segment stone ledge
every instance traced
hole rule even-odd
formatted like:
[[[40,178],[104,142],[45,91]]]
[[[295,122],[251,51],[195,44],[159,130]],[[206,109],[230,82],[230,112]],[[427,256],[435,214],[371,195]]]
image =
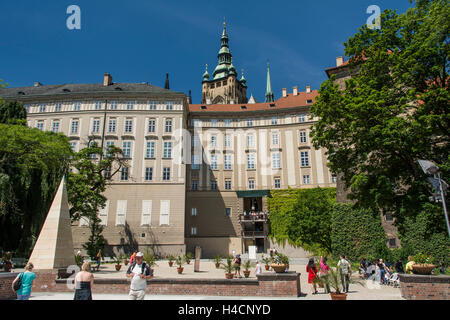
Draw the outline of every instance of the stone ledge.
[[[228,285],[258,285],[258,280],[252,279],[201,279],[191,278],[187,279],[169,278],[154,278],[147,280],[147,284],[195,284]],[[128,278],[122,279],[94,279],[94,284],[128,284],[132,281]],[[54,283],[60,284],[64,284],[68,281],[73,284],[73,278],[69,280],[67,279],[56,279]]]
[[[409,283],[449,283],[450,285],[450,276],[446,275],[428,275],[406,274],[399,274],[399,276],[400,282]]]
[[[293,272],[277,273],[267,273],[256,275],[258,281],[295,281],[300,278],[298,277],[302,274],[291,271]]]
[[[5,278],[14,277],[14,278],[21,273],[15,272],[0,272],[0,278]]]

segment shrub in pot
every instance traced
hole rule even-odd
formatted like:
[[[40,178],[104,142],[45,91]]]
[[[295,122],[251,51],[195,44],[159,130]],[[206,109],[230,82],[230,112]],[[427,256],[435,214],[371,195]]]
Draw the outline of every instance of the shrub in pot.
[[[265,269],[267,272],[270,268],[270,265],[272,261],[273,260],[269,257],[265,257],[263,254],[262,259],[262,261],[265,265]]]
[[[187,264],[190,264],[190,260],[193,258],[193,254],[191,252],[187,252],[185,255],[185,260]]]
[[[336,268],[330,268],[327,273],[327,274],[321,277],[317,277],[313,280],[316,284],[328,286],[329,288],[334,289],[334,292],[330,292],[331,300],[346,300],[347,296],[347,293],[344,293],[343,280],[345,276],[341,271]],[[358,278],[350,276],[349,279],[349,284],[358,284],[364,286],[364,282]]]
[[[250,274],[251,271],[249,269],[251,268],[251,264],[250,260],[246,260],[243,264],[244,271],[243,271],[245,278],[248,278]]]
[[[234,264],[233,263],[233,258],[232,256],[228,256],[227,258],[226,256],[226,262],[224,263],[222,262],[220,266],[221,269],[225,270],[225,273],[226,279],[233,279],[234,274],[233,273]]]
[[[431,275],[433,269],[436,268],[436,265],[432,264],[432,257],[428,255],[426,255],[422,253],[419,253],[413,257],[413,261],[415,262],[412,266],[413,272],[417,274],[427,275]]]
[[[272,269],[277,273],[280,273],[285,272],[288,267],[289,263],[289,259],[288,256],[281,253],[276,253],[273,257],[273,262],[271,265]]]
[[[222,257],[220,255],[216,255],[214,259],[216,269],[219,269],[220,268],[221,260],[222,262]]]
[[[184,269],[182,266],[183,266],[184,262],[183,258],[182,256],[178,256],[175,261],[176,265],[178,266],[177,269],[178,274],[182,274],[182,273]]]
[[[176,258],[172,255],[167,255],[166,257],[168,261],[169,267],[172,267]]]
[[[152,272],[153,275],[154,273],[154,266],[158,265],[157,264],[156,261],[157,259],[155,255],[154,255],[147,249],[145,253],[144,252],[144,257],[143,257],[146,264],[148,265]]]

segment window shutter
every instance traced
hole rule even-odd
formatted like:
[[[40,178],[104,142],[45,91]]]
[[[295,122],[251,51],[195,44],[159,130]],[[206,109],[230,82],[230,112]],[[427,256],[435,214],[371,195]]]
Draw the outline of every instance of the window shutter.
[[[99,213],[99,217],[101,220],[100,224],[106,226],[107,224],[108,215],[109,209],[109,200],[107,200],[103,209],[101,208],[100,207]]]
[[[116,226],[119,225],[125,225],[126,215],[127,200],[118,200],[117,203],[117,209],[116,222]]]
[[[151,225],[151,218],[152,204],[152,200],[143,200],[142,203],[142,212],[141,225]]]
[[[169,225],[169,220],[170,204],[170,200],[161,200],[160,205],[160,225]]]

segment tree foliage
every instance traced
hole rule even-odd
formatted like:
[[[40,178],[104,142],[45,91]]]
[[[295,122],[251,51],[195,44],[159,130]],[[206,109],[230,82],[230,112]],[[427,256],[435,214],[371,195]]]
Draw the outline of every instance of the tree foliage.
[[[403,225],[405,219],[416,215],[432,191],[417,162],[418,159],[428,159],[440,164],[444,180],[449,177],[449,162],[450,117],[448,113],[448,102],[450,98],[448,71],[449,60],[450,5],[447,0],[418,0],[415,7],[400,15],[388,9],[381,16],[381,30],[372,30],[364,26],[344,44],[346,55],[352,57],[349,64],[354,76],[345,81],[345,89],[340,89],[333,76],[322,84],[319,96],[311,109],[312,114],[319,118],[312,130],[312,141],[316,148],[322,147],[326,149],[331,172],[343,173],[343,180],[347,188],[351,188],[351,198],[357,200],[359,206],[376,210],[391,211],[397,219],[400,232],[404,232]]]
[[[272,191],[272,197],[268,199],[270,215],[271,231],[270,236],[275,239],[278,243],[285,244],[286,242],[297,247],[300,246],[308,250],[331,252],[331,217],[333,205],[335,202],[336,192],[335,188],[317,188],[313,189],[292,189],[276,191]]]

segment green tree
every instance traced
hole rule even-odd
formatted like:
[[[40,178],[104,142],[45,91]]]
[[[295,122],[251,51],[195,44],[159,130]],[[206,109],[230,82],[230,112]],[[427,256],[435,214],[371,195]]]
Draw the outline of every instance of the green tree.
[[[275,239],[278,243],[284,244],[286,241],[292,245],[303,248],[310,251],[327,253],[331,252],[331,228],[332,210],[335,203],[336,191],[334,188],[317,188],[313,189],[285,190],[272,192],[272,198],[269,198],[269,208],[270,214],[271,232],[270,236]]]
[[[449,178],[449,133],[450,117],[447,111],[450,98],[448,71],[449,61],[450,6],[447,0],[417,0],[414,7],[399,15],[388,9],[381,15],[381,30],[372,30],[364,26],[344,44],[346,55],[351,57],[350,66],[354,76],[345,81],[345,88],[341,90],[335,82],[334,76],[322,84],[319,97],[311,109],[312,114],[319,118],[312,130],[312,140],[315,147],[326,148],[330,168],[333,173],[342,173],[345,186],[351,189],[351,198],[356,200],[359,206],[376,210],[392,211],[397,220],[400,233],[404,232],[403,225],[406,218],[416,215],[432,191],[417,162],[418,158],[432,160],[441,166],[443,179]]]
[[[26,111],[22,103],[17,101],[7,102],[0,100],[0,123],[9,124],[19,124],[26,125]]]
[[[56,134],[52,132],[43,132],[37,129],[19,125],[0,124],[0,242],[3,249],[15,251],[21,255],[28,256],[41,229],[47,213],[62,177],[67,170],[72,152],[67,137],[62,134]]]
[[[69,173],[67,182],[68,194],[68,199],[71,206],[70,213],[72,221],[77,221],[83,217],[88,220],[91,233],[88,240],[83,246],[90,257],[95,257],[99,249],[103,249],[105,240],[102,234],[104,227],[101,223],[101,219],[97,215],[100,208],[104,208],[107,198],[103,195],[109,182],[122,168],[127,166],[127,161],[122,156],[122,150],[114,146],[109,146],[106,154],[103,154],[103,150],[95,143],[88,142],[88,147],[82,149],[74,155],[72,163],[72,169]]]

